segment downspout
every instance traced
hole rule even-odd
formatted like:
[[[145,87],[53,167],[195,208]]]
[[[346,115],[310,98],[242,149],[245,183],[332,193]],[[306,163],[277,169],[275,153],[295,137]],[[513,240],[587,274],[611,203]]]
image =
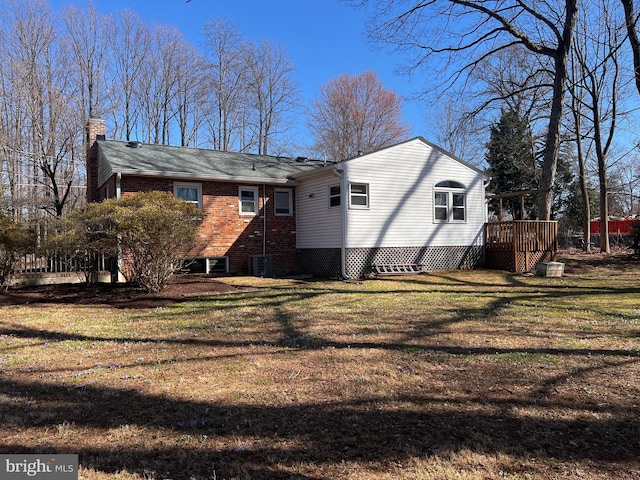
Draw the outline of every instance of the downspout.
[[[266,256],[266,245],[267,241],[266,237],[267,233],[267,215],[266,192],[266,184],[263,184],[263,250],[262,254]]]
[[[117,173],[116,175],[115,184],[115,191],[116,199],[120,199],[121,197],[121,173]]]
[[[112,278],[112,282],[113,284],[115,279],[115,283],[120,283],[124,282],[124,278],[121,274],[122,270],[122,259],[121,238],[122,237],[118,236],[118,245],[116,262],[116,266],[117,270],[115,274],[115,278],[116,279]],[[115,180],[115,191],[116,199],[121,199],[121,173],[117,172]]]
[[[337,165],[335,165],[333,171],[334,175],[341,179],[341,184],[340,191],[341,197],[340,201],[341,211],[341,274],[343,279],[347,280],[350,278],[346,271],[346,250],[347,228],[347,205],[345,201],[346,197],[346,190],[345,186],[346,182],[346,176],[343,169],[339,170]]]

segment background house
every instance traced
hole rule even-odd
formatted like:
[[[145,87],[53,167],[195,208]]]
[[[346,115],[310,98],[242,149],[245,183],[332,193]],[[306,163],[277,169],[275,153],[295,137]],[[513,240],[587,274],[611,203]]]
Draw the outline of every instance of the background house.
[[[295,175],[297,203],[297,244],[300,266],[314,273],[332,276],[341,271],[346,277],[357,277],[370,274],[380,265],[418,265],[420,270],[441,270],[479,267],[483,261],[483,230],[486,219],[485,192],[486,174],[427,141],[419,137],[396,145],[331,165]]]
[[[104,121],[95,120],[89,125],[88,182],[88,200],[95,201],[150,190],[168,191],[199,206],[206,215],[198,247],[192,252],[204,272],[251,273],[249,267],[256,256],[271,255],[275,274],[281,274],[300,270],[324,276],[358,277],[370,274],[380,265],[417,265],[420,270],[441,270],[480,267],[483,261],[483,228],[486,220],[485,182],[489,179],[483,172],[419,137],[366,155],[331,164],[299,158],[279,157],[108,140],[104,136]]]

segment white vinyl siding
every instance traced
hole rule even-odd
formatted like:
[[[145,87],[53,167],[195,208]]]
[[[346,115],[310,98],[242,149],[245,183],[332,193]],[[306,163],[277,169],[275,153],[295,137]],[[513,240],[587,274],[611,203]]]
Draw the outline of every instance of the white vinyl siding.
[[[338,166],[343,170],[345,189],[351,184],[366,184],[369,208],[347,208],[346,248],[441,246],[482,246],[485,215],[484,182],[489,178],[419,138],[392,147],[343,162]],[[342,192],[342,206],[330,207],[331,188],[344,184],[328,169],[297,180],[296,192],[297,248],[339,248],[342,244],[342,214],[345,203],[350,203],[349,192]],[[462,213],[462,197],[447,197],[448,206],[454,205],[456,219],[464,214],[465,221],[439,222],[434,221],[436,183],[456,179],[464,188],[464,209]]]
[[[340,180],[330,171],[325,171],[316,176],[298,181],[296,188],[296,235],[297,248],[341,248],[341,215],[342,209],[340,205]],[[330,197],[332,190],[337,197],[336,205],[331,207]],[[338,187],[337,193],[333,187]]]
[[[344,162],[345,175],[350,182],[367,182],[369,186],[369,195],[372,200],[370,209],[348,209],[347,247],[352,248],[364,247],[445,246],[482,246],[485,202],[483,182],[487,179],[483,175],[416,138],[404,144]],[[434,221],[435,209],[434,191],[436,183],[454,178],[465,186],[466,221],[443,223]]]

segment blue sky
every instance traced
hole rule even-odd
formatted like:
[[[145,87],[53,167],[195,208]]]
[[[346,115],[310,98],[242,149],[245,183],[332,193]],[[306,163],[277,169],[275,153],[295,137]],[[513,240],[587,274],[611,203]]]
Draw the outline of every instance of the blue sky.
[[[357,9],[337,0],[190,0],[93,0],[99,11],[104,14],[129,7],[150,23],[173,25],[179,29],[191,43],[200,47],[202,40],[202,27],[204,22],[220,16],[233,20],[239,25],[246,38],[257,40],[266,38],[283,43],[296,68],[295,77],[300,87],[305,104],[317,94],[321,85],[341,74],[357,74],[369,69],[375,71],[385,87],[393,90],[404,98],[403,107],[404,118],[412,128],[412,136],[426,135],[425,117],[419,104],[408,99],[420,85],[393,72],[403,60],[399,56],[369,44],[365,37],[366,19],[366,10]],[[51,5],[56,9],[69,3],[82,4],[82,0],[51,0]]]

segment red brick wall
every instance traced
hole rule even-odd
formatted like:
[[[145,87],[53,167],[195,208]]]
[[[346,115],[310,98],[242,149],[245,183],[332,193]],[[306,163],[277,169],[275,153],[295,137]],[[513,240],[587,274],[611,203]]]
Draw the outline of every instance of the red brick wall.
[[[231,273],[248,273],[249,256],[262,254],[265,243],[263,185],[253,185],[259,188],[259,198],[260,215],[254,216],[239,215],[239,205],[238,188],[240,184],[221,182],[193,182],[202,184],[203,208],[205,219],[198,244],[192,253],[195,256],[229,256],[229,269]],[[273,255],[274,270],[278,275],[296,271],[296,247],[295,216],[276,216],[273,202],[274,186],[266,186],[266,254]],[[159,190],[173,192],[174,181],[170,179],[123,175],[121,181],[122,196],[140,191]]]
[[[98,181],[98,148],[95,142],[98,137],[104,138],[106,131],[106,121],[98,119],[90,119],[86,129],[85,147],[87,148],[86,155],[87,183],[87,202],[94,202],[99,200]]]

